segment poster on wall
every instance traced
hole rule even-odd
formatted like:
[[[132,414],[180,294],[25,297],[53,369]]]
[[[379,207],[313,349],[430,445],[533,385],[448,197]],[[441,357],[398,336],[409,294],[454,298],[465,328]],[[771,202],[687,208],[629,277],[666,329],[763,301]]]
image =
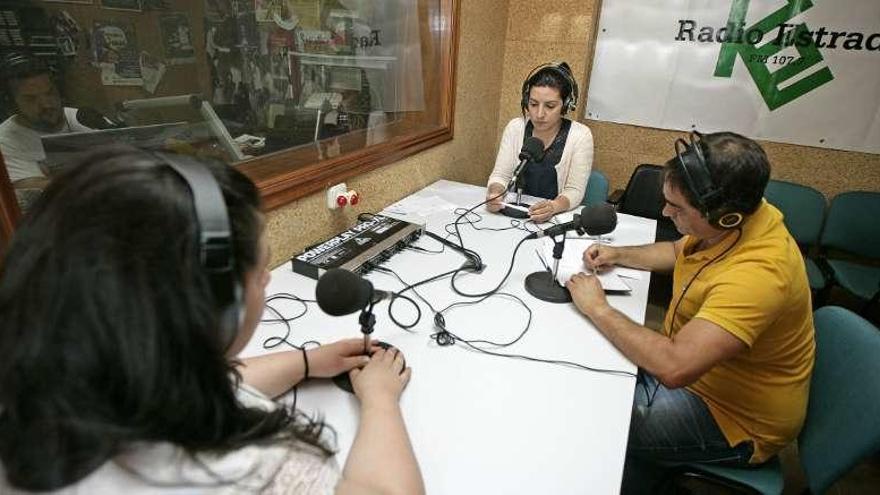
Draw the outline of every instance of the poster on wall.
[[[143,81],[140,66],[140,52],[136,39],[134,25],[130,23],[114,21],[103,22],[97,20],[93,26],[93,42],[95,63],[101,70],[101,81],[103,85],[124,86],[143,86]]]
[[[805,0],[604,0],[598,30],[586,114],[590,119],[666,129],[711,132],[729,130],[759,139],[811,146],[875,153],[880,153],[880,3],[875,0],[840,0],[833,2]]]
[[[193,43],[191,30],[188,16],[183,13],[172,13],[159,16],[159,21],[164,55],[169,64],[175,65],[195,62],[195,49]]]

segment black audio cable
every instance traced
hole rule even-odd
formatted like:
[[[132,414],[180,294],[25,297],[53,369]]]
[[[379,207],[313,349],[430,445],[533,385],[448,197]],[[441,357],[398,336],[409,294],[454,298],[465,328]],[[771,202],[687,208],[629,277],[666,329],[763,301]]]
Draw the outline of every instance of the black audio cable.
[[[412,290],[415,295],[429,307],[434,314],[434,324],[437,330],[429,337],[441,347],[450,346],[460,343],[465,345],[469,350],[493,356],[569,367],[582,370],[624,377],[637,377],[636,373],[621,370],[598,368],[566,360],[541,358],[519,354],[511,354],[485,349],[479,345],[489,345],[504,348],[514,345],[524,337],[530,328],[533,316],[532,310],[522,299],[515,295],[503,292],[495,292],[487,294],[476,300],[455,302],[442,309],[438,310],[425,298],[414,289],[419,285],[423,285],[424,281],[413,284],[406,283],[398,273],[391,269],[383,267],[377,271],[391,274],[406,287],[400,291]],[[513,339],[507,342],[496,342],[484,339],[465,339],[455,334],[449,330],[444,315],[457,308],[481,303],[491,297],[506,297],[514,300],[528,312],[528,319],[522,331]]]

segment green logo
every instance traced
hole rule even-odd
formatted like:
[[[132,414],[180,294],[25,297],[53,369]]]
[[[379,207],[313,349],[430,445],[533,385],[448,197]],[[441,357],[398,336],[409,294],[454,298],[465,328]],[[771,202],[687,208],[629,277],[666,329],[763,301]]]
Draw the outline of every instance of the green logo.
[[[779,40],[765,43],[759,47],[755,42],[723,42],[720,50],[714,74],[715,77],[731,77],[736,55],[741,57],[768,108],[772,111],[835,79],[827,65],[787,85],[786,81],[798,76],[824,61],[823,57],[812,38],[812,33],[805,23],[795,24],[786,23],[796,16],[814,6],[812,0],[787,0],[787,4],[751,26],[743,29],[750,0],[733,0],[727,26],[728,31],[752,32],[761,34],[757,39],[781,26],[787,26],[793,28],[786,32],[781,27]],[[775,55],[788,46],[798,51],[799,58]],[[768,66],[768,62],[776,64],[772,73]],[[786,42],[781,39],[784,33]]]

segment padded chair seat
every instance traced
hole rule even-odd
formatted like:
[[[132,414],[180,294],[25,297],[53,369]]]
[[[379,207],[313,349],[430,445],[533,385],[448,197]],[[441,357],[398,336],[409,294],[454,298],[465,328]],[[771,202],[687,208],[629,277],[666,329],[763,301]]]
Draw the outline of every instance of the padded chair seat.
[[[816,261],[810,258],[805,258],[805,264],[810,288],[814,291],[818,291],[824,289],[827,284],[824,276]]]
[[[686,470],[687,476],[696,477],[702,473],[707,473],[721,479],[735,482],[749,487],[764,495],[778,495],[782,493],[784,485],[784,477],[781,464],[778,457],[774,457],[762,465],[751,468],[744,468],[728,467],[711,464],[698,463],[688,464]]]
[[[835,279],[840,286],[864,300],[868,300],[877,292],[880,281],[880,267],[866,265],[835,259],[826,260],[833,270]]]

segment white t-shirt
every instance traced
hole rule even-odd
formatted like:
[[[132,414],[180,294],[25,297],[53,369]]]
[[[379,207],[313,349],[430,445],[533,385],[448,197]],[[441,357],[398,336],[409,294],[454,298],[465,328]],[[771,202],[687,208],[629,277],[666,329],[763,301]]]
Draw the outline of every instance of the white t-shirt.
[[[276,443],[253,445],[223,455],[199,454],[194,460],[180,448],[168,443],[137,444],[128,451],[109,461],[78,483],[50,493],[54,495],[116,494],[135,495],[157,494],[162,495],[277,494],[332,495],[341,476],[335,457],[326,458],[315,448],[309,445],[283,441]],[[251,387],[242,383],[237,393],[239,401],[246,406],[267,409],[278,407],[275,403]],[[0,465],[0,493],[8,494],[30,493],[13,490],[7,485]]]
[[[39,165],[46,157],[42,144],[41,137],[47,135],[86,131],[93,130],[79,123],[76,118],[76,108],[64,107],[64,114],[65,122],[61,130],[54,132],[41,132],[19,124],[14,114],[0,125],[0,147],[10,179],[12,183],[27,178],[45,176]]]

